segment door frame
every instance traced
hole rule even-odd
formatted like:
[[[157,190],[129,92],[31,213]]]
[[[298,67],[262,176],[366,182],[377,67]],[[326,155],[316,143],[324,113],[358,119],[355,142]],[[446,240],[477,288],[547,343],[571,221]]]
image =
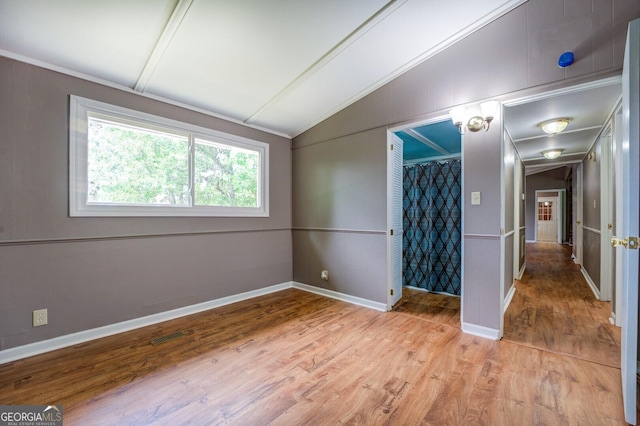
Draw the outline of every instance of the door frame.
[[[616,252],[614,258],[614,290],[615,294],[614,303],[612,303],[612,317],[615,326],[622,327],[623,319],[623,292],[621,280],[623,264],[622,263],[622,256]],[[614,127],[615,149],[613,153],[613,159],[615,163],[612,171],[615,181],[615,188],[617,194],[623,186],[623,179],[621,171],[622,167],[621,158],[616,157],[616,150],[622,149],[623,129],[622,107],[620,106],[614,114]],[[621,216],[622,212],[617,211],[618,200],[615,200],[616,204],[614,227],[614,232],[616,235],[620,233],[622,225],[621,220]]]
[[[522,245],[523,233],[525,229],[525,224],[521,222],[521,210],[526,208],[526,206],[521,207],[523,202],[526,199],[524,189],[520,186],[524,187],[523,180],[525,174],[520,172],[523,167],[522,162],[519,156],[516,156],[516,160],[514,164],[514,204],[513,209],[514,219],[514,232],[513,273],[514,279],[520,280],[522,276],[522,272],[520,265],[520,259],[525,251]]]
[[[576,198],[575,221],[575,228],[574,233],[575,237],[574,242],[574,263],[581,266],[583,262],[583,167],[581,162],[576,168],[576,190],[574,196]]]
[[[402,265],[403,261],[402,248],[402,237],[403,233],[402,224],[402,205],[403,201],[402,190],[402,179],[403,173],[402,166],[403,144],[401,139],[392,132],[388,131],[387,134],[387,294],[387,311],[391,311],[394,305],[400,301],[402,297]],[[399,200],[400,206],[395,205],[397,196],[395,190],[400,184],[400,195]],[[400,209],[400,230],[396,223],[396,214],[398,206]],[[398,237],[400,240],[400,247],[399,260],[396,247]],[[395,161],[398,154],[401,160],[399,164]],[[398,277],[398,267],[400,275]],[[399,166],[400,170],[395,169]],[[396,181],[400,178],[400,182]]]
[[[397,173],[393,162],[390,158],[392,154],[388,146],[393,142],[396,132],[405,130],[410,128],[423,126],[452,120],[448,115],[437,115],[428,119],[411,122],[392,127],[387,128],[387,272],[387,311],[393,309],[390,305],[392,301],[391,290],[394,289],[394,283],[392,278],[395,259],[393,254],[392,245],[392,239],[388,231],[393,228],[393,211],[394,203],[391,189],[395,181],[395,176],[403,176],[402,170]],[[464,310],[462,301],[464,297],[464,238],[461,238],[461,297],[460,320],[462,325],[464,315]],[[461,150],[460,157],[462,166],[461,179],[461,192],[462,196],[461,209],[461,217],[464,218],[464,148],[464,135],[461,135]],[[462,220],[461,227],[461,236],[464,236],[464,220]],[[400,262],[402,262],[402,252],[400,255]],[[400,163],[400,169],[404,165]]]
[[[610,243],[613,232],[614,212],[613,203],[614,197],[612,193],[613,186],[612,183],[613,179],[612,174],[614,169],[612,163],[613,159],[612,154],[614,131],[612,123],[612,119],[610,119],[599,136],[601,157],[600,160],[600,207],[600,234],[601,247],[600,250],[601,259],[600,276],[600,301],[611,301],[614,284],[612,281],[614,270],[614,266],[612,262],[613,256],[613,249]]]
[[[534,242],[538,242],[538,233],[537,206],[539,198],[554,198],[556,203],[556,214],[557,218],[556,229],[556,243],[562,243],[562,229],[563,221],[560,219],[566,215],[566,205],[560,201],[562,200],[566,200],[566,189],[540,189],[535,191],[535,204],[534,208],[535,212],[534,228],[535,238]],[[549,192],[556,192],[557,194],[555,197],[551,196],[550,197],[540,196],[539,193],[546,193]]]

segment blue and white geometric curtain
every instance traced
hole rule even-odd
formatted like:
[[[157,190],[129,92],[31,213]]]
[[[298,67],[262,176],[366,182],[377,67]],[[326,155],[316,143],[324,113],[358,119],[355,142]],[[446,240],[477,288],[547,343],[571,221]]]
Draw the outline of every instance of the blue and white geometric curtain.
[[[442,292],[457,295],[461,294],[461,184],[462,173],[461,161],[457,159],[404,166],[403,227],[403,284],[426,289],[433,292]]]

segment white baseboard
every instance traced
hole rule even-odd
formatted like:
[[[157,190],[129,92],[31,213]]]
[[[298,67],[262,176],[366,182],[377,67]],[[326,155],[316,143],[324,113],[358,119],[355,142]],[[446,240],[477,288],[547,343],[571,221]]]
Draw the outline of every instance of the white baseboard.
[[[581,272],[597,300],[600,300],[600,292],[597,288],[594,282],[589,275],[585,268],[581,266]]]
[[[496,329],[492,329],[487,327],[462,322],[462,331],[468,334],[471,334],[476,336],[485,338],[493,340],[500,340],[500,330]]]
[[[505,299],[503,313],[504,316],[504,312],[505,314],[511,302],[516,291],[516,289],[515,285],[512,285]]]
[[[522,280],[522,278],[525,272],[526,268],[526,263],[523,263],[523,265],[519,272],[517,280]]]
[[[525,243],[535,243],[538,241],[536,240],[525,240]]]
[[[251,291],[225,297],[143,317],[69,334],[0,351],[0,365],[9,362],[97,339],[186,316],[223,306],[291,288],[295,288],[353,304],[385,312],[387,308],[386,304],[372,301],[341,293],[291,281]]]
[[[9,362],[66,347],[151,325],[193,314],[241,301],[287,289],[294,287],[292,281],[217,299],[176,309],[105,326],[69,334],[0,351],[0,364]]]
[[[346,294],[327,289],[321,288],[297,282],[293,282],[293,287],[302,290],[312,293],[324,296],[349,303],[365,307],[384,312],[387,312],[387,305],[384,303],[377,302]]]

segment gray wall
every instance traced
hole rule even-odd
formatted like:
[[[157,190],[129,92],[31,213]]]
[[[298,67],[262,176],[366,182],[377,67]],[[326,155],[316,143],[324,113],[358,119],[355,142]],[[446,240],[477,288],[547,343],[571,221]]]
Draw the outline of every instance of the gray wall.
[[[312,144],[297,144],[293,152],[293,173],[296,178],[293,182],[293,239],[294,281],[317,286],[386,304],[386,202],[386,128],[377,128],[348,137],[339,138],[322,143]],[[328,269],[330,277],[329,281],[320,280],[321,269]]]
[[[585,1],[531,0],[436,55],[357,102],[305,132],[294,139],[294,194],[316,192],[324,186],[325,174],[312,175],[307,167],[296,165],[301,150],[310,145],[330,145],[331,156],[325,153],[320,161],[327,170],[350,168],[343,157],[343,150],[349,155],[354,143],[380,153],[386,145],[386,135],[382,127],[442,117],[453,106],[532,88],[538,90],[545,85],[556,88],[620,72],[627,22],[640,15],[640,2],[633,0],[608,0],[595,3]],[[501,134],[498,120],[487,134],[468,134],[463,141],[465,197],[465,234],[463,300],[463,322],[493,329],[500,325],[500,207],[502,203],[500,163],[502,159]],[[312,251],[307,243],[318,230],[303,230],[303,226],[326,228],[323,232],[342,235],[339,238],[360,240],[357,223],[362,220],[376,232],[385,229],[386,204],[379,201],[386,198],[386,187],[379,187],[375,196],[363,179],[376,175],[376,182],[382,182],[386,175],[385,154],[368,163],[358,159],[353,166],[362,177],[352,189],[334,182],[330,190],[322,198],[327,205],[343,204],[337,217],[323,204],[304,204],[294,198],[294,278],[311,280],[320,271],[306,271],[309,265],[322,265],[332,237],[324,236],[327,244],[319,241]],[[383,303],[386,299],[386,276],[379,276],[373,282],[367,274],[339,284],[342,292],[360,296],[365,289]],[[351,267],[362,271],[370,264],[387,265],[386,255],[380,251],[369,258],[352,250],[357,242],[337,248],[336,258],[352,258]],[[374,198],[375,211],[360,207],[361,197],[347,198],[344,191],[356,193],[361,189]],[[570,68],[560,69],[557,65],[558,54],[573,49],[579,59]],[[471,191],[482,191],[483,204],[470,210],[466,200]],[[346,224],[351,228],[345,230],[332,230]],[[330,270],[341,266],[333,264],[324,264]],[[380,52],[380,60],[384,60],[385,52]],[[305,224],[307,216],[314,219]],[[381,232],[376,238],[385,239]]]
[[[600,207],[601,199],[601,142],[599,138],[589,152],[596,152],[596,161],[592,161],[587,158],[582,162],[583,178],[583,267],[597,288],[600,289],[601,253],[601,211]]]
[[[165,311],[290,281],[292,277],[291,211],[291,140],[191,111],[12,60],[0,57],[0,283],[0,350]],[[270,218],[69,218],[68,210],[68,114],[70,93],[266,142],[270,144]],[[37,328],[31,327],[31,311],[48,308],[49,325]]]
[[[503,195],[501,191],[503,154],[502,141],[501,122],[499,118],[488,132],[481,132],[465,136],[463,142],[463,173],[464,187],[463,236],[464,240],[463,261],[463,291],[462,295],[463,329],[467,330],[467,324],[480,326],[493,330],[500,330],[501,304],[503,297],[501,286],[501,267],[500,256],[503,242],[501,236],[501,208]],[[481,205],[471,205],[471,192],[481,192]]]

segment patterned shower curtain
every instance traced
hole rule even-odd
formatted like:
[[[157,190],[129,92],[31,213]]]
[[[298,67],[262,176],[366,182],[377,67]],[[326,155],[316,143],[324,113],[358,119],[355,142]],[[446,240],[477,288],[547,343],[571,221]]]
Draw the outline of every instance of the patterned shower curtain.
[[[403,242],[403,284],[426,289],[435,292],[442,292],[457,295],[461,294],[461,181],[462,175],[461,160],[454,159],[404,167],[403,227],[404,231]]]

